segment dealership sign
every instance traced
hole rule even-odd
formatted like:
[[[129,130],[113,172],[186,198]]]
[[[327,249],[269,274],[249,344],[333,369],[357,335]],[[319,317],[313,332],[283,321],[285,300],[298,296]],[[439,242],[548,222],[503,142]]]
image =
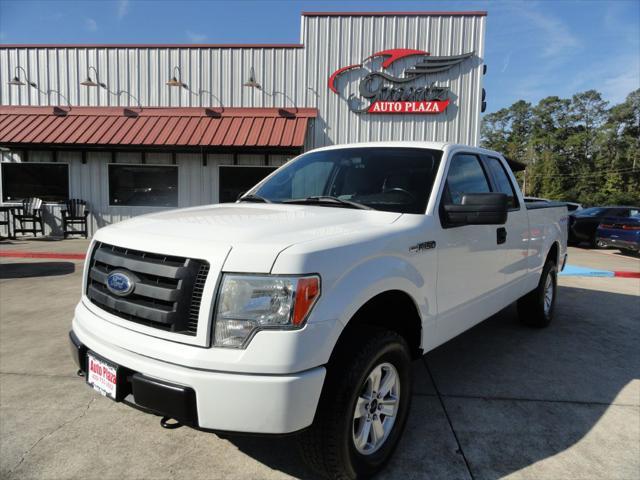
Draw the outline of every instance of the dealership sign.
[[[430,101],[376,101],[370,104],[367,110],[368,113],[440,113],[449,105],[449,99],[441,101],[434,100]]]
[[[455,56],[432,57],[427,51],[409,49],[391,49],[378,52],[366,58],[362,63],[350,65],[337,70],[329,77],[328,88],[339,96],[338,79],[347,72],[363,71],[364,75],[360,80],[358,87],[360,100],[355,94],[350,94],[347,100],[351,110],[357,113],[386,114],[437,114],[443,112],[450,102],[448,87],[436,86],[436,81],[429,81],[429,76],[448,70],[474,55],[473,52]],[[395,76],[388,72],[394,63],[401,59],[410,57],[418,60],[408,66],[401,75]],[[364,65],[379,57],[383,58],[381,71],[372,70]]]

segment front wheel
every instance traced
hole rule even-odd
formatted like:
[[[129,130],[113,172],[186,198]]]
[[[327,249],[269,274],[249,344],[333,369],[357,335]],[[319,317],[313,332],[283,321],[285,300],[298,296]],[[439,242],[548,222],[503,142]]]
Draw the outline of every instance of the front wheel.
[[[309,465],[326,478],[347,480],[367,478],[380,470],[389,459],[398,442],[406,422],[411,397],[410,354],[405,340],[394,332],[364,326],[349,334],[349,339],[338,346],[339,350],[328,367],[327,376],[314,423],[302,436],[300,443],[301,453]]]
[[[521,321],[527,325],[540,328],[548,326],[552,320],[555,307],[557,288],[557,267],[554,261],[548,259],[544,266],[537,288],[528,294],[519,299],[517,304],[518,308],[518,314]]]

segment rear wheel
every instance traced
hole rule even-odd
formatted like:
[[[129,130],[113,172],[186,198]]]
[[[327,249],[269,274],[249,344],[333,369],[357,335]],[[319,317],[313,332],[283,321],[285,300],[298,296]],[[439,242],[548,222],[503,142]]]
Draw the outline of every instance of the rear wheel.
[[[517,304],[519,317],[522,322],[527,325],[540,328],[548,326],[552,319],[555,307],[557,284],[557,266],[553,260],[547,259],[543,269],[539,283],[536,289],[519,299]]]
[[[407,419],[411,396],[410,358],[408,346],[402,337],[390,331],[365,326],[349,334],[349,341],[341,342],[340,350],[329,365],[325,385],[314,423],[302,436],[300,443],[301,453],[309,465],[326,478],[349,480],[369,477],[381,469],[389,459],[398,442]]]

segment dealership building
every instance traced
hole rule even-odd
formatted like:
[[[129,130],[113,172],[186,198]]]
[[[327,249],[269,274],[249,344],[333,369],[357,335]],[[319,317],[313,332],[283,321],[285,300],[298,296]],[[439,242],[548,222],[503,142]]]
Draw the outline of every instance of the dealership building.
[[[486,12],[311,12],[302,14],[300,44],[0,45],[0,168],[2,205],[13,205],[28,197],[42,198],[45,233],[59,234],[64,200],[84,199],[89,207],[89,231],[126,218],[163,209],[232,201],[269,173],[303,151],[326,145],[359,142],[399,140],[444,141],[478,145],[484,97],[482,86]]]

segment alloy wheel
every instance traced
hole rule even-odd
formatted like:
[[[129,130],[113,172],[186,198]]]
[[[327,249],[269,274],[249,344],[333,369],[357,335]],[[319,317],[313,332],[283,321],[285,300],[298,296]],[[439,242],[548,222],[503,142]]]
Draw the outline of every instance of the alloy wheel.
[[[395,423],[400,400],[400,377],[395,367],[390,363],[383,363],[372,369],[365,381],[356,402],[353,418],[353,440],[356,450],[363,455],[370,455],[380,449],[387,439]]]

